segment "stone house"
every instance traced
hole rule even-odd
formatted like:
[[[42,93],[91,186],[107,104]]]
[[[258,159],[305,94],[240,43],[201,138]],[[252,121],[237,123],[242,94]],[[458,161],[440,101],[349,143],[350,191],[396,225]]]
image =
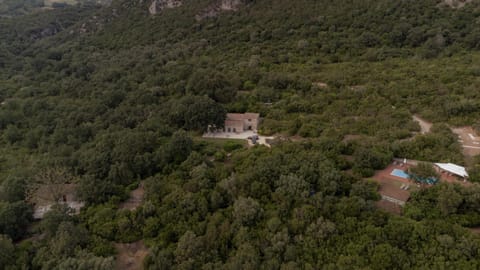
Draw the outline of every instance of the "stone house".
[[[229,132],[238,133],[250,130],[257,132],[259,121],[260,118],[258,113],[227,113],[225,123],[224,131]]]

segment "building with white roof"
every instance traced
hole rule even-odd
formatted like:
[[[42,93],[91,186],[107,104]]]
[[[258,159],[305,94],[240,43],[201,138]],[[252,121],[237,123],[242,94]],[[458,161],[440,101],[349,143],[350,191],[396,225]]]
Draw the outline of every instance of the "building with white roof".
[[[465,167],[461,166],[451,163],[435,163],[435,166],[442,171],[450,173],[464,179],[465,180],[469,177]]]

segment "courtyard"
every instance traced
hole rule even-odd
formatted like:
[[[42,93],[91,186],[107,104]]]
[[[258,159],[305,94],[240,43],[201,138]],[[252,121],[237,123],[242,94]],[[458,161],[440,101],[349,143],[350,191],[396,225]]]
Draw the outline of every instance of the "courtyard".
[[[274,137],[272,136],[264,136],[258,135],[255,131],[249,130],[241,132],[225,132],[221,131],[215,132],[208,132],[206,133],[201,137],[206,138],[229,139],[247,140],[250,146],[254,146],[251,139],[248,139],[254,136],[258,136],[258,141],[257,139],[256,144],[263,145],[270,147],[269,141],[274,139]]]

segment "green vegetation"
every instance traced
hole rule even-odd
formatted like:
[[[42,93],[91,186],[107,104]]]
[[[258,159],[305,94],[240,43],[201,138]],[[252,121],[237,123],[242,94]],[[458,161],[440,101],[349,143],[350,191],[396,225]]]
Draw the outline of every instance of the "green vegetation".
[[[408,173],[414,176],[413,178],[418,178],[422,179],[433,178],[439,179],[439,175],[437,171],[435,169],[432,164],[421,162],[423,163],[420,163],[416,166],[409,169]]]
[[[457,10],[437,5],[439,1],[338,0],[265,0],[251,1],[236,12],[224,12],[198,22],[194,17],[215,1],[211,0],[185,0],[183,6],[152,16],[148,12],[149,1],[118,0],[103,8],[88,2],[39,11],[37,1],[0,1],[0,269],[112,269],[116,253],[113,243],[144,240],[152,252],[143,265],[148,269],[479,269],[480,239],[463,228],[480,226],[479,185],[467,187],[443,184],[413,193],[402,217],[383,213],[375,207],[378,185],[362,180],[390,163],[393,157],[430,161],[464,163],[461,148],[449,126],[478,124],[480,116],[480,65],[480,33],[477,26],[480,4],[475,2]],[[198,138],[210,126],[222,127],[226,112],[258,112],[262,115],[261,133],[286,136],[271,148],[256,146],[248,149],[243,142],[227,140],[215,141]],[[31,187],[35,184],[59,184],[78,183],[78,196],[88,204],[78,216],[71,216],[68,207],[54,206],[41,222],[32,223]],[[118,208],[140,180],[145,182],[146,197],[140,208],[132,211]],[[418,135],[419,127],[411,118],[415,113],[435,123],[430,133]],[[479,181],[478,164],[471,169],[472,180]]]
[[[33,9],[43,7],[44,1],[45,0],[3,0],[1,1],[0,2],[0,17],[4,16],[8,16],[23,15],[32,11]]]

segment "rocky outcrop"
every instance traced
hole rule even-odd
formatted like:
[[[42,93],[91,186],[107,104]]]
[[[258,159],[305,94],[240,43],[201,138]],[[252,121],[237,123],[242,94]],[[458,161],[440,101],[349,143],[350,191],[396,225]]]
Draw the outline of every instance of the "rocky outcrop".
[[[465,6],[468,3],[472,2],[472,0],[444,0],[441,4],[448,6],[452,8],[461,8]]]
[[[236,11],[242,6],[251,2],[253,1],[251,0],[219,0],[209,6],[203,11],[199,14],[195,16],[197,20],[201,20],[207,18],[214,17],[218,16],[219,13],[226,11]]]
[[[149,10],[150,14],[154,15],[160,13],[162,10],[171,8],[175,8],[180,6],[183,4],[182,0],[153,0],[149,7]]]

